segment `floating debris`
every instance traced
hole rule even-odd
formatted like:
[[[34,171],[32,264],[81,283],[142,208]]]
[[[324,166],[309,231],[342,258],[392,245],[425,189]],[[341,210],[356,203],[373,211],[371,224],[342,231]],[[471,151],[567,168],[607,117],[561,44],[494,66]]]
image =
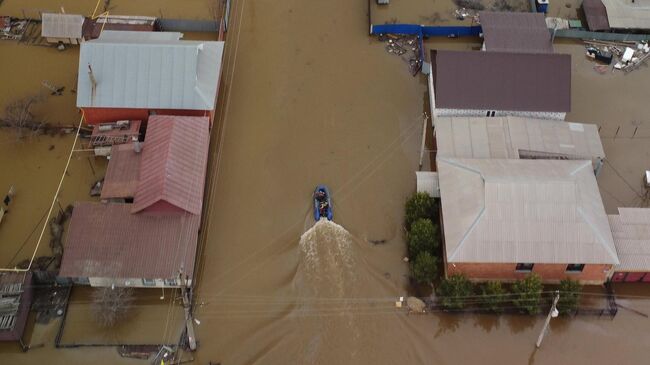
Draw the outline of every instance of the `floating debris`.
[[[388,53],[400,56],[409,65],[409,69],[412,75],[414,76],[421,70],[422,64],[420,41],[419,37],[415,35],[405,35],[381,34],[378,39],[383,42],[387,42],[385,48]]]
[[[636,69],[645,63],[650,56],[650,46],[647,41],[635,42],[621,42],[599,41],[585,41],[587,53],[587,57],[608,65],[612,63],[615,58],[617,61],[612,68],[627,73]],[[597,72],[603,74],[604,72],[602,67],[594,68]]]

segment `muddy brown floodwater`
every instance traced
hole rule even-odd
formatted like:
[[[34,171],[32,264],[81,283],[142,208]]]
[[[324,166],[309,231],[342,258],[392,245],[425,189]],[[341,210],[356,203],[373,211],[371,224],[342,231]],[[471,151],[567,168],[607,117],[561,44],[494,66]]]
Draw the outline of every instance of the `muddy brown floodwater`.
[[[383,45],[368,36],[366,1],[237,0],[232,9],[217,122],[213,134],[206,214],[195,310],[199,351],[182,359],[194,358],[194,363],[249,364],[585,364],[645,364],[650,320],[624,309],[614,318],[581,317],[554,320],[541,350],[533,351],[543,317],[430,314],[408,315],[393,304],[408,289],[402,226],[404,201],[414,190],[426,85],[421,77],[410,77],[406,62],[385,52]],[[647,122],[643,110],[650,72],[645,68],[624,78],[619,75],[597,75],[582,57],[583,47],[575,44],[559,44],[558,50],[574,54],[574,108],[568,119],[600,123],[607,132],[617,123]],[[157,293],[140,298],[137,315],[107,335],[92,328],[86,308],[86,290],[74,296],[68,341],[105,340],[111,342],[136,341],[137,334],[146,331],[145,341],[168,340],[168,301],[156,302]],[[31,343],[46,342],[46,346],[22,354],[15,345],[0,345],[0,364],[144,364],[140,361],[120,358],[114,348],[54,349],[51,345],[57,326],[43,328]],[[647,160],[643,155],[628,160],[624,156],[648,149],[625,129],[625,140],[605,141],[606,154],[612,154],[621,176],[631,179]],[[318,183],[327,183],[332,191],[335,223],[312,224],[310,195]],[[634,297],[650,295],[648,286],[621,286],[622,302],[640,311],[650,313],[650,301]],[[617,202],[635,197],[607,168],[603,176],[612,196],[608,210],[615,209]],[[431,47],[471,49],[481,44],[475,40],[444,40],[428,42]],[[166,2],[166,13],[183,14],[185,4],[192,8],[199,2]],[[130,10],[148,14],[153,11],[151,1],[133,1]],[[62,167],[52,166],[46,186],[52,190]],[[47,193],[38,199],[38,210],[47,206]],[[17,9],[16,0],[4,0],[10,9]],[[601,302],[596,288],[588,298]],[[61,83],[72,77],[65,72],[60,73]],[[86,2],[66,1],[66,8]],[[607,107],[608,100],[614,100],[619,107]],[[61,69],[76,71],[75,61],[72,65]],[[1,152],[16,156],[9,147]],[[36,156],[22,163],[35,164]],[[74,102],[66,113],[74,114]]]

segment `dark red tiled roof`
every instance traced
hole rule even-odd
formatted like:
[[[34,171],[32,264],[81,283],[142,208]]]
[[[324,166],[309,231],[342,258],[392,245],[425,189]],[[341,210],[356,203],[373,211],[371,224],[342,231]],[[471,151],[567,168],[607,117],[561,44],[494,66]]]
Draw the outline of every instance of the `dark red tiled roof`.
[[[571,62],[570,55],[556,54],[535,54],[473,51],[454,51],[432,50],[431,57],[436,108],[547,112],[569,112],[571,105]]]
[[[125,198],[133,198],[137,188],[142,153],[136,153],[132,143],[115,145],[111,148],[111,158],[109,162],[101,193],[101,199],[109,199],[114,198],[118,199]]]
[[[130,214],[132,204],[78,202],[75,205],[68,230],[66,243],[59,276],[72,278],[85,277],[168,279],[176,278],[180,269],[191,277],[193,273],[200,222],[200,216],[187,213],[147,214]]]
[[[197,215],[201,213],[207,163],[209,143],[209,117],[194,117],[157,115],[149,118],[142,155],[138,187],[134,197],[133,212],[138,212],[161,205],[174,207]]]

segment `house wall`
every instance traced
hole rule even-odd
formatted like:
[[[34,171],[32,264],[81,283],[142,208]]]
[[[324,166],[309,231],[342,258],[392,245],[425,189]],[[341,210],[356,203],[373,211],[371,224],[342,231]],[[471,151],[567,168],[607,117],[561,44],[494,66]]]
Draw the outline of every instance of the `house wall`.
[[[495,113],[494,117],[499,117],[510,116],[556,120],[564,120],[567,114],[563,112],[547,112],[525,111],[514,111],[478,109],[455,109],[437,108],[431,112],[436,117],[486,117],[488,112],[494,111]]]
[[[144,124],[147,122],[149,115],[166,115],[189,116],[209,116],[211,121],[212,119],[213,111],[203,110],[162,109],[149,109],[127,108],[101,108],[86,107],[82,108],[86,123],[92,125],[102,123],[114,122],[118,120],[142,120]]]
[[[155,285],[144,285],[143,278],[111,278],[93,277],[89,277],[89,282],[90,286],[95,287],[109,287],[113,286],[120,287],[148,288],[166,288],[181,287],[179,279],[178,281],[177,279],[175,285],[167,285],[163,279],[155,279]],[[192,281],[191,279],[187,281],[191,287]]]
[[[449,276],[458,273],[464,274],[473,281],[482,281],[493,280],[509,282],[524,278],[529,272],[520,272],[516,271],[516,263],[446,263],[446,275]],[[540,276],[545,283],[557,283],[561,280],[567,278],[580,281],[584,284],[591,284],[596,285],[604,283],[607,279],[613,267],[608,264],[587,264],[581,273],[566,273],[566,264],[535,264],[532,271]]]
[[[56,43],[58,44],[60,42],[66,44],[70,44],[77,45],[81,43],[81,39],[73,38],[61,38],[51,37],[47,37],[46,40],[50,43]]]

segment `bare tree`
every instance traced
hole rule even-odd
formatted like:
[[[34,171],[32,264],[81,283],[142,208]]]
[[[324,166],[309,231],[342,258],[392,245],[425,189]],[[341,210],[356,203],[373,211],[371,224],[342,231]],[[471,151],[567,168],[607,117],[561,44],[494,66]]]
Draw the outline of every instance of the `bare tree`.
[[[10,102],[5,108],[4,114],[0,120],[0,125],[6,127],[12,128],[16,131],[16,136],[19,140],[27,136],[25,132],[32,135],[40,132],[46,122],[37,120],[37,119],[32,110],[33,107],[44,100],[44,96],[39,94],[27,97]]]
[[[109,287],[105,288],[97,288],[92,291],[92,310],[95,320],[103,327],[111,327],[126,316],[134,301],[133,288],[128,288]]]

